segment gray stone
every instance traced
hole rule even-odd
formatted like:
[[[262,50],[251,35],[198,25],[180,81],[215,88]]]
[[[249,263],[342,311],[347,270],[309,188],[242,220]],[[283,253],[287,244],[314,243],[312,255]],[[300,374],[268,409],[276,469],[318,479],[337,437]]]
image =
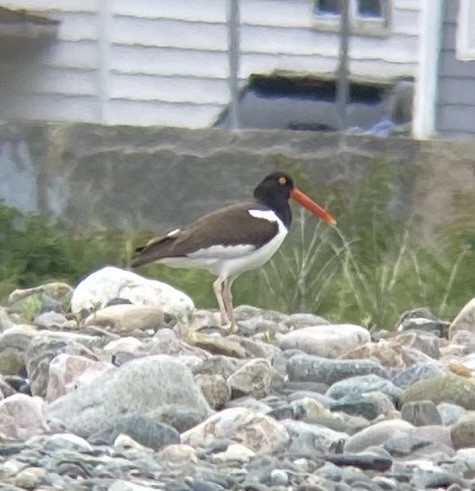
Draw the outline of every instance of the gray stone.
[[[235,397],[239,397],[245,395],[250,395],[257,398],[264,397],[270,393],[273,379],[275,375],[275,371],[268,360],[264,359],[255,359],[249,361],[236,371],[228,378],[227,382],[231,388],[232,392]]]
[[[349,437],[346,433],[332,430],[321,425],[311,424],[299,421],[285,420],[282,423],[286,429],[289,435],[289,442],[286,450],[300,456],[312,456],[316,454],[332,452],[338,447],[344,444]]]
[[[444,376],[448,373],[446,369],[437,363],[425,362],[421,362],[413,365],[400,372],[392,378],[392,382],[397,386],[403,389],[419,381],[436,377]]]
[[[148,331],[146,330],[156,331],[161,328],[167,327],[169,318],[165,319],[165,315],[161,307],[150,305],[119,304],[105,307],[89,315],[84,322],[84,326],[101,326],[107,328],[113,332],[124,333],[135,331]]]
[[[452,425],[454,423],[463,415],[467,412],[466,409],[456,404],[442,402],[437,405],[437,408],[441,418],[442,424],[446,426]]]
[[[221,409],[231,398],[232,389],[221,374],[197,374],[194,378],[211,408],[216,409]]]
[[[157,452],[167,445],[180,443],[180,435],[175,429],[168,425],[156,422],[147,417],[140,414],[130,415],[120,416],[112,420],[108,426],[100,430],[89,437],[89,441],[94,444],[103,444],[112,445],[116,439],[121,434],[126,434],[142,445],[151,448]]]
[[[365,343],[370,341],[370,335],[368,330],[360,326],[349,324],[338,324],[336,325],[322,325],[302,328],[290,332],[282,336],[279,341],[280,347],[285,350],[292,349],[297,349],[309,354],[331,358],[335,358]]]
[[[15,326],[15,324],[10,318],[7,312],[4,308],[0,306],[0,333],[6,330]]]
[[[246,362],[244,362],[235,358],[230,357],[221,355],[214,355],[204,360],[199,364],[192,368],[193,374],[205,374],[209,375],[220,374],[226,379],[233,373],[241,366]]]
[[[402,420],[387,420],[374,424],[350,437],[346,442],[344,448],[345,452],[360,452],[366,450],[369,446],[380,445],[390,438],[394,438],[406,436],[407,432],[414,429],[414,425]]]
[[[47,429],[46,421],[43,415],[44,403],[40,398],[32,397],[22,394],[15,394],[0,401],[0,422],[1,432],[7,436],[20,439],[26,439],[32,436],[44,433]]]
[[[5,330],[0,336],[0,373],[3,375],[18,375],[22,376],[26,374],[26,351],[31,341],[37,332],[33,327],[20,325]]]
[[[90,383],[82,385],[74,392],[61,397],[49,405],[47,409],[48,416],[64,422],[68,429],[81,436],[87,437],[105,427],[112,418],[130,412],[145,414],[149,411],[156,411],[162,406],[181,406],[186,408],[197,409],[204,418],[212,412],[194,380],[190,370],[166,355],[156,355],[133,360],[118,368],[109,369],[101,374]]]
[[[288,360],[286,368],[290,381],[317,382],[322,382],[326,384],[331,385],[341,380],[360,375],[374,374],[383,377],[388,377],[387,371],[377,362],[370,360],[333,360],[310,355],[298,354],[293,356]]]
[[[381,415],[387,414],[395,409],[394,405],[390,398],[385,394],[381,392],[366,392],[359,394],[349,394],[340,398],[329,406],[332,411],[341,411],[353,416],[362,416],[370,421]]]
[[[400,396],[400,404],[402,405],[408,402],[415,401],[429,400],[437,404],[441,402],[448,402],[460,405],[466,409],[475,409],[475,384],[464,378],[453,375],[445,376],[422,380],[411,385],[402,392]]]
[[[438,425],[442,424],[442,420],[436,405],[431,401],[427,400],[419,401],[409,402],[403,405],[401,409],[401,417],[415,426]]]
[[[471,447],[475,447],[475,413],[470,413],[460,418],[452,427],[451,430],[451,436],[455,449],[458,449]]]
[[[49,329],[53,330],[57,329],[61,329],[67,321],[67,318],[62,314],[57,312],[51,311],[47,311],[49,312],[44,312],[35,317],[34,322],[39,328],[44,329]]]
[[[74,339],[83,340],[82,336],[77,336],[73,334],[70,336],[62,336],[56,333],[50,333],[46,330],[44,333],[35,337],[31,342],[26,353],[26,357],[27,361],[26,366],[32,394],[42,397],[46,396],[49,374],[49,367],[52,360],[57,356],[63,353],[67,353],[73,355],[83,355],[95,359],[95,357],[87,347]]]
[[[338,454],[325,456],[326,460],[340,466],[351,466],[366,470],[372,470],[380,472],[383,472],[390,469],[393,462],[390,456],[384,456],[367,451],[368,452]]]
[[[397,387],[389,380],[370,373],[369,375],[362,375],[342,380],[333,384],[327,392],[326,396],[336,399],[340,399],[344,397],[350,397],[360,395],[369,392],[380,392],[386,395],[395,401],[401,393],[401,389]]]
[[[439,337],[433,334],[414,331],[408,331],[400,334],[395,337],[396,341],[403,345],[411,347],[416,349],[435,359],[439,359],[440,357]]]
[[[288,441],[289,437],[286,428],[279,422],[265,415],[253,412],[245,408],[240,407],[222,410],[209,418],[199,425],[185,432],[181,435],[182,439],[182,443],[191,445],[193,447],[205,445],[218,439],[229,439],[246,446],[257,453],[273,453],[271,452],[282,450]]]

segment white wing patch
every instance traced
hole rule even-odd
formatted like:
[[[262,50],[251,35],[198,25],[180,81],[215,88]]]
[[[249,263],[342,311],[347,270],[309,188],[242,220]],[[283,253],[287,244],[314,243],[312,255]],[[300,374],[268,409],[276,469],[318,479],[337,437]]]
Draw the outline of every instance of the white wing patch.
[[[249,252],[255,250],[255,246],[248,244],[240,244],[238,245],[230,245],[226,246],[220,245],[216,245],[206,248],[200,249],[192,253],[189,253],[187,256],[191,258],[196,258],[223,259],[230,259],[242,256]]]
[[[167,238],[168,237],[175,235],[181,231],[182,230],[178,228],[174,230],[173,230],[166,234]]]
[[[248,211],[250,215],[256,218],[264,219],[270,222],[279,222],[278,218],[274,212],[270,210],[256,210],[250,209]]]

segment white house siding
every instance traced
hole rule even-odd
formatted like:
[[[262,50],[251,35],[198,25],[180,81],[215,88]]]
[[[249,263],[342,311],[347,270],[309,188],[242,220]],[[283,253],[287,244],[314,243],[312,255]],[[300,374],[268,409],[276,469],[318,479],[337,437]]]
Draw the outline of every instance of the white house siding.
[[[20,8],[52,15],[61,20],[58,38],[37,63],[26,87],[20,88],[16,104],[11,104],[12,117],[23,119],[78,120],[110,123],[199,127],[212,125],[229,101],[226,12],[227,0],[0,0],[0,5],[11,8]],[[242,86],[252,73],[269,74],[275,71],[330,76],[336,71],[338,56],[338,36],[336,32],[319,31],[313,26],[311,0],[241,0],[241,46],[240,77]],[[384,36],[353,35],[350,44],[350,71],[354,78],[387,81],[397,77],[414,75],[417,62],[420,0],[392,0],[391,34]]]
[[[461,61],[456,58],[456,42],[457,20],[459,5],[459,0],[446,0],[444,4],[442,28],[442,38],[439,63],[439,82],[436,109],[436,129],[439,135],[449,137],[475,137],[475,61]]]

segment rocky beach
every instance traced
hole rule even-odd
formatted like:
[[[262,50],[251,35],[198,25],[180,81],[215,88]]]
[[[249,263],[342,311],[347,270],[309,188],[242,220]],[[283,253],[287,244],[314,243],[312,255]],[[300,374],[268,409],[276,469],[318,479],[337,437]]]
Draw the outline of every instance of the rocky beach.
[[[52,490],[139,491],[149,489],[173,491],[344,491],[475,490],[475,299],[471,300],[454,319],[439,319],[424,307],[401,313],[397,325],[371,332],[363,326],[342,322],[336,324],[314,314],[302,313],[287,314],[244,305],[235,308],[236,325],[228,329],[219,326],[217,311],[195,309],[192,299],[166,284],[118,268],[107,267],[86,277],[75,287],[62,283],[48,283],[35,288],[14,291],[0,311],[0,490]]]

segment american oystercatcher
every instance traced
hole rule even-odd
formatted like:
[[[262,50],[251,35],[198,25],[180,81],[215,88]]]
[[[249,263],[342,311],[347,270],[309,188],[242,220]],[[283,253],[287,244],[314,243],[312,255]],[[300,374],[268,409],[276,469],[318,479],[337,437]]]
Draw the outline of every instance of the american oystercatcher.
[[[219,306],[222,324],[234,323],[231,287],[234,280],[243,272],[259,267],[269,260],[282,243],[291,224],[291,212],[288,200],[292,198],[315,215],[332,224],[336,223],[334,218],[295,186],[291,177],[284,173],[271,173],[254,189],[254,199],[223,208],[202,217],[183,229],[177,229],[170,232],[164,237],[152,239],[149,243],[136,249],[137,255],[131,265],[136,267],[149,263],[156,262],[175,267],[206,269],[218,277],[212,286]]]

